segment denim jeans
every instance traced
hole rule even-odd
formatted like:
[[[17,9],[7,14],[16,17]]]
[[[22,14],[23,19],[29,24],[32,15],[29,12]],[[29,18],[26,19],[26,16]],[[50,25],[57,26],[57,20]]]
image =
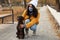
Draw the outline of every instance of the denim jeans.
[[[30,28],[32,31],[36,31],[37,25],[38,24],[35,24],[30,27]],[[30,19],[26,19],[28,20],[25,20],[25,24],[29,23],[30,21]]]

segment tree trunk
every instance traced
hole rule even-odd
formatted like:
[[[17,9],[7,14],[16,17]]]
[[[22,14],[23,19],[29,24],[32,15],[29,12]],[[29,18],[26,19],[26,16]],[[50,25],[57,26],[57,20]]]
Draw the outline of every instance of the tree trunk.
[[[26,6],[26,0],[24,0],[24,6],[26,9],[27,4]]]
[[[58,11],[60,11],[60,0],[56,0],[56,4],[57,4]]]

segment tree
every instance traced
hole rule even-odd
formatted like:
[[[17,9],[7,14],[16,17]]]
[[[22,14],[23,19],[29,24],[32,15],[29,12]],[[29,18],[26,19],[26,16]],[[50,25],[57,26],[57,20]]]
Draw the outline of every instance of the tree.
[[[46,4],[46,0],[43,0],[43,4]]]
[[[58,7],[58,11],[60,11],[60,0],[56,0],[56,3]]]
[[[24,6],[26,9],[27,4],[26,6],[26,0],[24,0]]]

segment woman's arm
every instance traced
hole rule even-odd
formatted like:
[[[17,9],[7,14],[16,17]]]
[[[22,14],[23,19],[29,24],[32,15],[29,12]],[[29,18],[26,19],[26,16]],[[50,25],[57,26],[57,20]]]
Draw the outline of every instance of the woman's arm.
[[[25,10],[22,15],[24,17],[24,21],[25,20],[30,17],[28,16],[27,15],[27,10]]]
[[[30,22],[26,24],[26,28],[30,28],[30,27],[38,22],[39,22],[40,14],[39,12],[37,18],[32,19],[31,22]]]
[[[26,15],[26,10],[25,10],[22,15],[24,18]]]

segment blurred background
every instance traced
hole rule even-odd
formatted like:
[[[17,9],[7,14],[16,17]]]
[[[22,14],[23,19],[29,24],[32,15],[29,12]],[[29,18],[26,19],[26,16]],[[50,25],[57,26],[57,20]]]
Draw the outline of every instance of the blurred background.
[[[17,21],[17,16],[22,15],[23,12],[27,5],[27,3],[28,3],[32,0],[0,0],[0,15],[4,14],[8,14],[12,11],[3,11],[5,8],[5,10],[9,9],[13,9],[14,19],[14,21]],[[36,7],[41,7],[45,5],[49,5],[50,6],[58,11],[60,11],[60,0],[38,0],[38,6]],[[13,19],[12,18],[10,15],[9,17],[3,18],[5,19],[4,22],[4,23],[9,22]],[[0,19],[0,23],[2,23],[2,19]]]

